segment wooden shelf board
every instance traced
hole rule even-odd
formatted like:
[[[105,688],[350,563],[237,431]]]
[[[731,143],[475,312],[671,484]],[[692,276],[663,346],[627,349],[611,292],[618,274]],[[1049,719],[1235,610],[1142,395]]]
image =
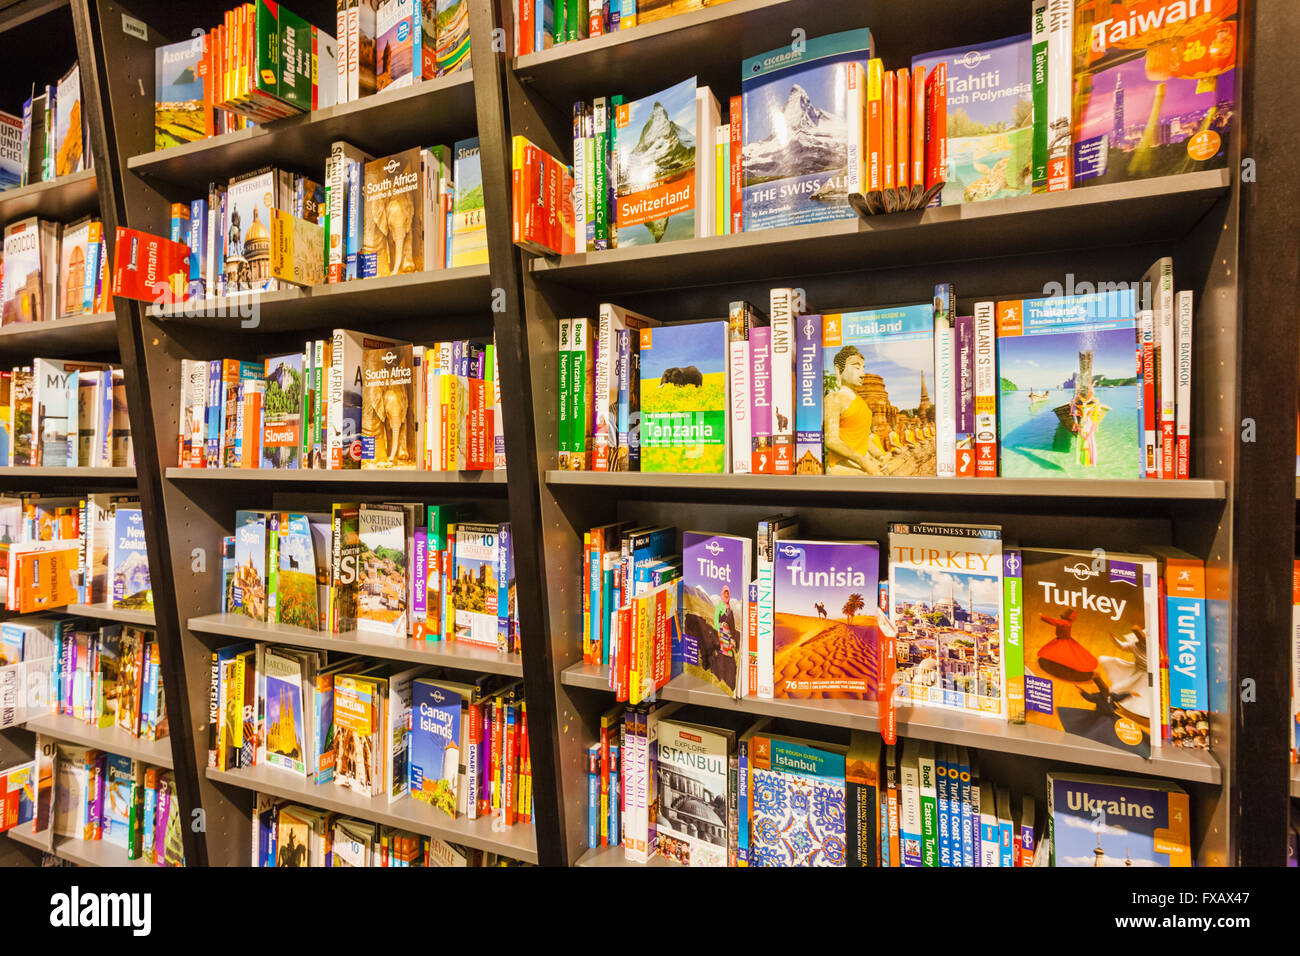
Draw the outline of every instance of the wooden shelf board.
[[[622,847],[607,846],[593,849],[589,849],[580,856],[574,865],[580,867],[679,867],[682,865],[657,854],[644,864],[637,863],[627,860]]]
[[[30,216],[70,222],[99,208],[95,170],[85,170],[52,180],[0,192],[0,227]]]
[[[189,618],[188,626],[191,631],[225,637],[328,650],[371,657],[447,667],[460,670],[522,677],[522,664],[518,655],[506,655],[495,651],[458,642],[420,641],[353,632],[336,635],[282,624],[272,625],[238,615],[216,614]]]
[[[128,609],[116,609],[107,604],[71,604],[64,608],[55,610],[65,613],[113,621],[145,628],[151,628],[156,626],[155,612],[151,611],[143,611]]]
[[[400,89],[392,89],[354,101],[271,122],[263,125],[131,157],[126,168],[159,183],[178,187],[175,191],[203,192],[211,181],[225,182],[231,175],[266,165],[320,176],[332,142],[341,139],[376,157],[436,142],[450,146],[453,141],[474,135],[476,124],[472,71],[465,70]]]
[[[499,830],[494,829],[492,818],[469,819],[462,816],[454,819],[431,806],[406,797],[391,803],[383,796],[372,798],[362,796],[332,783],[317,785],[280,768],[261,765],[252,768],[227,771],[205,768],[209,780],[304,803],[313,806],[436,837],[467,846],[499,853],[527,862],[537,862],[535,833],[532,824],[519,824]]]
[[[321,470],[317,469],[235,469],[219,468],[211,469],[168,467],[165,471],[166,479],[174,481],[207,481],[270,482],[277,484],[371,485],[447,485],[486,486],[494,492],[503,491],[507,480],[505,471],[425,471],[414,469]]]
[[[900,708],[897,713],[897,731],[900,738],[908,737],[1065,762],[1102,769],[1122,771],[1216,785],[1221,782],[1221,768],[1213,756],[1205,751],[1163,748],[1149,761],[1128,753],[1089,742],[1052,729],[1029,724],[1010,724],[994,718],[983,718],[935,708]],[[673,679],[658,695],[664,699],[822,725],[874,731],[879,730],[876,703],[851,700],[732,699],[713,686],[688,674]],[[599,667],[578,663],[562,671],[562,684],[610,692],[606,672]]]
[[[534,275],[591,293],[622,294],[717,284],[720,276],[731,282],[860,271],[923,262],[936,263],[1112,245],[1120,235],[1126,244],[1181,238],[1231,188],[1228,170],[1211,170],[1178,175],[873,217],[868,221],[852,219],[644,246],[635,246],[550,258],[532,257],[529,267]]]
[[[0,353],[8,355],[61,357],[71,355],[87,355],[118,350],[116,315],[111,312],[54,319],[49,321],[11,325],[0,328]]]
[[[174,768],[170,737],[155,742],[135,737],[119,727],[105,728],[92,727],[75,718],[61,715],[44,715],[29,720],[24,724],[27,730],[61,740],[136,759],[148,765],[170,769]]]
[[[58,857],[81,866],[103,867],[152,866],[157,865],[144,859],[127,860],[125,848],[102,840],[88,841],[65,837],[55,837],[53,853]],[[24,826],[11,828],[7,833],[15,841],[36,849],[49,852],[42,840],[47,835],[43,834],[38,838]]]

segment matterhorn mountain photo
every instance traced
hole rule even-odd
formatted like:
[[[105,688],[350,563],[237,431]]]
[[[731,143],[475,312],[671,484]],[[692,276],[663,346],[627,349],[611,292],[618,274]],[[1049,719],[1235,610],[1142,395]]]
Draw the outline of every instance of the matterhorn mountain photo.
[[[744,169],[746,185],[777,178],[837,170],[847,165],[847,126],[843,117],[836,116],[816,106],[802,85],[795,84],[791,89],[779,117],[773,117],[771,133],[763,140],[746,145],[744,149]]]
[[[695,237],[697,144],[696,77],[692,77],[665,90],[620,107],[615,117],[615,131],[618,246],[648,244]]]
[[[642,185],[669,178],[693,168],[695,157],[695,141],[693,136],[671,120],[662,104],[655,101],[649,118],[642,129],[636,145],[629,155],[630,167],[619,171],[624,182]]]

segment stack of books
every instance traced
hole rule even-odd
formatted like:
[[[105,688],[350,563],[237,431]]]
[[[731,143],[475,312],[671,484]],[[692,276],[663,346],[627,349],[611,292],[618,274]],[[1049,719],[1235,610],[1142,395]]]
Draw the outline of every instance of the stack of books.
[[[5,326],[111,312],[111,299],[105,286],[109,256],[101,220],[89,217],[67,224],[30,217],[10,224],[4,228],[3,265],[0,277],[0,325]]]
[[[514,11],[517,34],[516,55],[520,56],[549,49],[553,46],[630,28],[722,3],[729,0],[514,0]]]
[[[93,154],[88,145],[88,122],[82,107],[79,66],[75,63],[55,85],[34,86],[32,95],[23,103],[21,116],[0,112],[0,191],[49,181],[93,167]]]
[[[133,467],[134,451],[129,420],[123,369],[103,363],[37,358],[27,365],[0,372],[0,465],[7,467]]]

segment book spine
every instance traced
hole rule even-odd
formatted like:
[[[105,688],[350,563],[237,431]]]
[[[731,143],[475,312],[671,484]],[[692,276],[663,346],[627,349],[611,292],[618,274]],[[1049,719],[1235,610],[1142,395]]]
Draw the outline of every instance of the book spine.
[[[764,699],[772,699],[774,695],[774,563],[775,527],[771,522],[763,521],[758,526],[757,572],[758,592],[757,648],[758,654],[755,696]]]
[[[938,477],[956,477],[956,378],[952,307],[956,296],[951,283],[936,286],[934,294],[935,311],[934,329],[935,409],[937,432],[937,451],[936,470]]]
[[[894,71],[885,70],[883,74],[882,101],[882,141],[881,154],[882,176],[882,189],[892,207],[895,190],[897,106]]]
[[[926,179],[926,69],[922,66],[914,66],[912,70],[911,107],[911,183],[912,199],[917,201],[924,190]]]
[[[1048,0],[1047,17],[1047,89],[1046,93],[1047,151],[1047,191],[1063,191],[1073,187],[1073,159],[1072,155],[1074,0]]]
[[[611,309],[601,308],[594,343],[595,360],[594,369],[594,406],[591,410],[593,418],[593,444],[591,458],[591,471],[609,471],[615,468],[611,459],[617,452],[614,425],[610,419],[610,408],[617,409],[618,379],[619,370],[617,351],[615,319]]]
[[[1031,68],[1033,125],[1032,130],[1032,192],[1046,192],[1048,179],[1048,106],[1047,102],[1048,80],[1048,43],[1047,14],[1048,0],[1034,0],[1031,15]]]
[[[860,181],[870,193],[880,193],[883,187],[884,104],[883,61],[879,59],[870,59],[867,64],[865,100],[866,110],[865,119],[866,127],[865,176],[860,176]],[[850,108],[854,109],[854,99],[850,96]],[[850,150],[854,147],[850,141]]]
[[[955,469],[957,477],[976,477],[975,434],[975,384],[974,321],[973,316],[958,316],[954,322],[954,349],[956,380],[955,400],[956,404]]]
[[[927,194],[933,193],[931,203],[938,204],[939,192],[946,178],[947,129],[946,62],[940,61],[933,69],[927,83],[926,124],[926,152],[927,166],[925,183]]]
[[[599,250],[610,248],[610,212],[608,200],[609,190],[608,178],[609,170],[609,131],[608,102],[605,97],[595,99],[593,106],[594,128],[593,158],[594,162],[594,177],[590,180],[594,186],[594,249]]]
[[[1176,430],[1175,475],[1178,479],[1188,479],[1190,475],[1190,449],[1192,397],[1193,294],[1190,290],[1177,293],[1176,332],[1176,391],[1175,406]]]
[[[571,339],[570,386],[572,391],[571,414],[572,431],[570,444],[571,468],[575,470],[590,470],[592,466],[593,424],[593,376],[591,372],[593,349],[590,320],[583,318],[573,320]]]
[[[942,753],[948,748],[940,747],[940,755],[936,761],[935,770],[937,799],[938,865],[945,868],[954,866],[952,850],[953,842],[956,832],[952,825],[951,810],[949,766]]]
[[[1176,368],[1177,360],[1175,343],[1176,329],[1172,259],[1163,259],[1160,264],[1158,298],[1157,327],[1159,359],[1158,371],[1160,478],[1174,478],[1176,473]]]
[[[1154,352],[1155,348],[1155,316],[1152,310],[1147,309],[1140,312],[1138,316],[1141,340],[1142,377],[1143,450],[1144,476],[1149,479],[1159,477],[1158,420],[1158,409],[1155,384],[1156,368]]]
[[[998,477],[998,413],[997,332],[994,302],[976,303],[974,313],[974,424],[975,474],[979,478]]]
[[[922,848],[922,865],[928,868],[938,866],[938,838],[937,815],[936,768],[933,744],[926,742],[920,747],[919,764],[919,796]]]
[[[1025,723],[1024,621],[1022,581],[1021,575],[1022,561],[1019,549],[1003,549],[1003,605],[1006,649],[1003,655],[1006,677],[1006,717],[1012,723]]]
[[[770,327],[751,327],[749,335],[751,370],[750,401],[751,418],[751,472],[755,474],[776,474],[772,451],[772,387],[771,354],[772,331]]]
[[[750,363],[747,315],[747,305],[742,302],[732,302],[729,311],[729,340],[728,344],[731,433],[731,472],[737,474],[748,474],[751,470],[752,440],[750,406]]]
[[[729,103],[730,159],[729,181],[730,185],[730,230],[734,235],[743,232],[743,102],[741,96],[732,96]]]
[[[736,866],[741,867],[749,867],[749,822],[750,816],[749,795],[750,787],[748,757],[748,740],[740,740],[737,745],[737,840]]]
[[[894,109],[895,113],[895,179],[894,186],[900,201],[899,208],[906,209],[910,194],[911,176],[911,71],[907,68],[901,68],[895,71],[894,89],[895,97]]]
[[[822,366],[822,317],[818,315],[804,315],[795,320],[796,338],[795,441],[793,472],[799,474],[820,474],[824,472],[822,399],[823,395]]]

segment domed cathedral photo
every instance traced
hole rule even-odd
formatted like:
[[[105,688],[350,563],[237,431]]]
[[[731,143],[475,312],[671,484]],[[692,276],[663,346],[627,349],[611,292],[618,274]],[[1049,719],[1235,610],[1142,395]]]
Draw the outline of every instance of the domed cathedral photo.
[[[225,226],[227,247],[224,271],[228,293],[275,290],[277,284],[271,273],[271,243],[270,224],[276,191],[276,171],[267,169],[232,182],[227,195],[228,218]]]

